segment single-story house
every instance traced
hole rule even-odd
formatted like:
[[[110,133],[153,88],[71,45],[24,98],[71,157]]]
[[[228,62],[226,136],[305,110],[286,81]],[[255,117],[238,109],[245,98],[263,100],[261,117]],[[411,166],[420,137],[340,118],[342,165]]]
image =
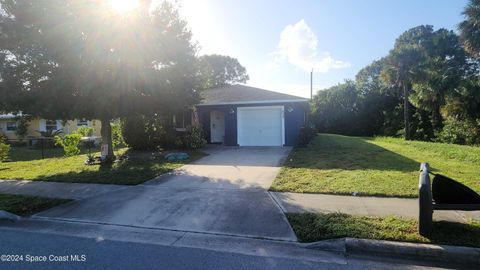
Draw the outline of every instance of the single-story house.
[[[65,122],[61,120],[50,120],[39,118],[32,118],[28,123],[27,135],[25,135],[25,139],[32,139],[37,138],[41,136],[40,131],[51,131],[62,130],[63,134],[68,134],[74,131],[78,128],[82,126],[93,127],[93,137],[100,137],[101,122],[97,120],[88,120],[82,119],[70,120]],[[18,126],[18,122],[17,115],[11,114],[0,114],[0,136],[4,136],[10,140],[14,140],[21,139],[17,136],[16,131]]]
[[[234,85],[206,90],[201,92],[202,101],[196,108],[197,117],[207,134],[207,140],[211,143],[220,143],[229,146],[292,146],[296,145],[301,127],[305,125],[309,108],[308,99],[300,97],[243,85]]]

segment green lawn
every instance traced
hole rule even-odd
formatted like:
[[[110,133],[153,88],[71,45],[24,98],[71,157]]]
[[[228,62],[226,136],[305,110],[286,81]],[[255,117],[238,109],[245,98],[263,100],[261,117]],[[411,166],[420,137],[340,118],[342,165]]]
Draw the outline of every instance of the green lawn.
[[[358,192],[362,195],[404,197],[417,197],[419,166],[421,162],[429,162],[432,170],[453,178],[465,184],[474,190],[480,193],[480,148],[476,147],[437,143],[413,141],[405,141],[401,139],[381,137],[373,138],[354,137],[326,134],[319,134],[308,147],[294,149],[270,189],[276,191],[311,193],[346,194]]]
[[[35,180],[61,182],[93,183],[135,185],[151,179],[159,175],[172,170],[201,157],[205,155],[199,151],[189,152],[190,158],[184,161],[172,162],[165,161],[162,157],[155,159],[151,159],[151,153],[129,153],[130,159],[126,161],[115,163],[111,166],[89,165],[85,165],[86,155],[84,154],[72,157],[63,157],[59,156],[59,149],[50,149],[46,152],[50,156],[44,159],[40,159],[39,149],[30,149],[26,147],[12,147],[10,158],[11,162],[0,163],[0,179],[12,179]],[[125,152],[128,149],[119,149],[117,153]]]
[[[398,241],[422,243],[428,243],[480,247],[480,222],[471,221],[467,224],[442,221],[435,221],[432,235],[427,238],[418,234],[417,229],[417,221],[410,219],[404,219],[396,217],[389,217],[385,218],[353,216],[339,213],[321,214],[314,214],[310,213],[300,214],[292,214],[286,214],[289,221],[299,240],[303,242],[310,242],[328,239],[346,237]]]
[[[33,214],[47,209],[70,201],[71,200],[59,199],[55,199],[39,197],[30,196],[14,195],[0,194],[0,210],[4,210],[15,214],[23,216],[28,216]]]

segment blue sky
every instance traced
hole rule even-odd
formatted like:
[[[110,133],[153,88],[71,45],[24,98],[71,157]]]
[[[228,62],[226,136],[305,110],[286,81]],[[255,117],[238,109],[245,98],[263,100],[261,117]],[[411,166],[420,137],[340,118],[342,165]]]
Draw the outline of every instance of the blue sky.
[[[195,38],[201,46],[200,54],[224,54],[237,58],[247,69],[251,80],[246,84],[305,97],[309,97],[309,71],[314,65],[314,91],[337,84],[345,79],[352,79],[360,69],[374,60],[386,55],[393,45],[395,38],[409,28],[423,24],[430,24],[437,28],[456,29],[457,24],[462,20],[461,13],[468,0],[316,0],[285,0],[281,1],[265,0],[182,0],[181,5],[181,13],[187,20]]]

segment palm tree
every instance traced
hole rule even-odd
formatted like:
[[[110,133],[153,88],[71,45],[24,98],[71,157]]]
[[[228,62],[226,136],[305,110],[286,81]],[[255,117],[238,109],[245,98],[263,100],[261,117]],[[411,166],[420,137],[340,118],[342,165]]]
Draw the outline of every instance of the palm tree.
[[[462,14],[465,16],[465,20],[459,24],[460,36],[462,40],[467,51],[473,56],[480,59],[480,0],[470,0],[469,4],[466,7]]]
[[[383,70],[381,76],[384,82],[391,87],[403,90],[404,108],[405,140],[411,140],[410,119],[410,108],[409,95],[412,85],[415,81],[420,73],[419,70],[419,63],[421,63],[423,58],[423,54],[421,46],[408,44],[397,47],[391,51],[386,59],[386,62]]]

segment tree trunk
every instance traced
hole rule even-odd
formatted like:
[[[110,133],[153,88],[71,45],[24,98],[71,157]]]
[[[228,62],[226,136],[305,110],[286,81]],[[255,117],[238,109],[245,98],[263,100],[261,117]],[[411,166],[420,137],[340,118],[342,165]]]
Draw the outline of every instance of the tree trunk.
[[[112,132],[110,123],[110,119],[107,117],[103,117],[100,119],[101,123],[101,129],[102,145],[107,145],[108,149],[108,152],[104,159],[107,161],[113,161],[115,157],[114,154],[113,150],[112,137]]]
[[[441,115],[440,110],[439,98],[437,98],[433,106],[432,117],[432,125],[435,131],[441,130],[443,125],[443,120]]]
[[[411,139],[410,128],[410,122],[409,109],[408,88],[406,84],[405,83],[403,87],[404,93],[404,115],[405,133],[405,140],[409,140]]]

